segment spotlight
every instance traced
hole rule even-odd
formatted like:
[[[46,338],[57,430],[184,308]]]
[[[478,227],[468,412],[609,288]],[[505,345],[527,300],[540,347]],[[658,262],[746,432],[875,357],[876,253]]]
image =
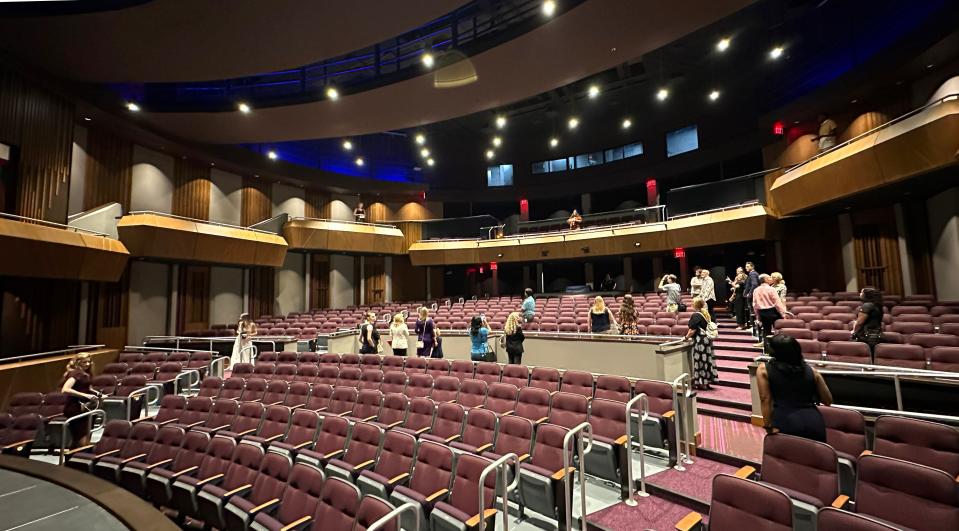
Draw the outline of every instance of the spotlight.
[[[502,143],[502,139],[498,136],[494,136],[492,139],[492,145],[495,147],[500,147]]]
[[[433,158],[428,158],[427,161],[426,160],[428,166],[432,166],[431,167],[435,165],[435,162]]]
[[[588,97],[591,99],[598,97],[600,93],[600,88],[596,85],[591,85],[588,89]]]
[[[554,148],[558,146],[559,142],[558,138],[554,137],[551,137],[549,141],[549,145]]]
[[[242,113],[246,114],[250,113],[252,109],[251,108],[247,103],[242,103],[242,102],[238,104],[238,110]]]
[[[660,88],[656,94],[656,98],[660,101],[663,101],[667,99],[669,95],[669,91],[665,88]]]
[[[333,87],[328,87],[325,92],[327,98],[334,101],[338,99],[339,98],[339,94],[337,89]]]
[[[137,112],[141,110],[140,106],[136,103],[134,102],[127,102],[126,107],[129,111],[133,112]]]
[[[717,90],[713,90],[709,93],[708,98],[712,101],[717,101],[720,96],[720,92]]]
[[[415,141],[418,145],[422,145],[425,144],[426,140],[425,136],[421,133],[417,133],[415,136]]]
[[[568,127],[571,131],[572,130],[577,128],[579,124],[579,121],[577,117],[571,117],[568,121]]]
[[[629,118],[625,118],[622,122],[622,128],[624,129],[628,129],[631,127],[632,123],[630,119]]]
[[[421,157],[425,158],[429,157],[430,153],[429,149],[428,149],[424,147],[424,148],[421,149],[420,152]]]
[[[722,52],[726,51],[730,45],[730,38],[724,37],[718,41],[716,47],[717,51]]]
[[[434,57],[430,52],[425,52],[421,57],[421,61],[423,65],[427,68],[432,68],[434,65]]]
[[[361,157],[357,157],[355,160],[355,164],[358,166],[364,166],[364,159]]]
[[[545,16],[550,17],[554,14],[557,6],[555,0],[545,0],[542,5],[542,10]]]
[[[773,48],[772,48],[769,53],[769,57],[774,60],[779,59],[782,55],[785,49],[781,46],[777,46]]]
[[[267,153],[267,157],[271,160],[275,160],[278,158],[278,154],[275,151],[271,150]]]
[[[495,122],[497,128],[502,130],[505,126],[507,122],[507,120],[505,116],[500,115],[496,117]]]
[[[353,145],[351,141],[349,140],[344,140],[342,145],[343,149],[347,151],[351,151],[353,149]]]
[[[82,118],[84,119],[82,120],[87,121],[91,121],[92,119],[90,117],[86,116]]]
[[[495,157],[495,153],[493,150],[489,149],[490,150],[486,150],[485,154],[487,159],[490,160],[491,160]]]

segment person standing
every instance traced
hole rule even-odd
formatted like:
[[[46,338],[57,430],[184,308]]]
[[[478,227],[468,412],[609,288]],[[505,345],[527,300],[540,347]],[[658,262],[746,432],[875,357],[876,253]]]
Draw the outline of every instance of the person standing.
[[[576,230],[580,229],[582,221],[582,217],[575,208],[567,220],[568,225],[570,230]]]
[[[83,404],[99,398],[100,393],[91,389],[91,383],[93,364],[89,353],[81,353],[76,355],[67,363],[66,370],[61,379],[60,386],[60,392],[68,396],[63,409],[63,416],[67,418],[81,414],[83,410]],[[73,422],[68,425],[71,436],[71,447],[86,446],[90,441],[90,422]]]
[[[787,294],[787,288],[782,275],[780,272],[774,272],[769,275],[773,281],[773,286],[782,302],[785,303]]]
[[[751,314],[753,306],[753,291],[760,285],[759,276],[752,262],[746,262],[745,266],[746,280],[744,286],[743,293],[747,310],[747,313]],[[748,325],[752,323],[747,323]]]
[[[425,307],[418,308],[418,319],[414,328],[417,338],[417,357],[432,357],[432,353],[438,333],[433,320],[429,316],[429,310]]]
[[[637,313],[635,307],[635,302],[631,294],[625,294],[619,311],[620,333],[623,335],[639,335],[637,319]]]
[[[402,313],[397,313],[394,317],[390,327],[391,347],[394,355],[403,356],[407,355],[409,331]]]
[[[363,323],[360,328],[360,345],[359,354],[374,354],[379,352],[380,344],[379,345],[380,337],[379,332],[377,331],[375,322],[376,318],[376,314],[372,312],[367,312]]]
[[[712,318],[702,298],[696,297],[692,302],[693,314],[688,321],[688,330],[685,336],[686,340],[693,339],[693,373],[692,386],[697,389],[710,389],[712,384],[718,377],[713,350],[712,341],[707,332],[710,323]]]
[[[834,121],[824,114],[820,114],[817,118],[819,124],[818,133],[812,140],[818,143],[818,151],[823,152],[835,146],[837,137],[836,134],[838,127],[835,121]]]
[[[353,212],[355,222],[366,222],[366,212],[364,206],[364,204],[361,200]]]
[[[861,290],[860,297],[863,303],[859,308],[857,318],[853,325],[852,336],[853,340],[866,343],[874,354],[876,344],[881,342],[882,335],[883,305],[882,295],[880,291],[872,287],[866,287]]]
[[[768,433],[781,433],[826,442],[826,429],[824,419],[816,406],[821,403],[828,406],[832,404],[832,395],[822,376],[812,367],[807,364],[801,353],[801,347],[795,339],[787,335],[779,334],[769,339],[769,349],[772,360],[759,365],[757,369],[757,383],[761,406],[764,427]]]
[[[477,315],[471,319],[470,328],[471,352],[470,350],[471,360],[479,362],[487,361],[487,357],[490,350],[488,345],[489,327],[484,316]]]
[[[522,364],[522,355],[524,351],[523,343],[525,339],[522,327],[522,316],[517,312],[510,313],[504,326],[504,342],[509,364]]]
[[[250,363],[252,352],[252,338],[257,335],[257,326],[248,313],[243,312],[237,324],[236,337],[230,362],[231,367],[238,363]]]
[[[600,291],[608,292],[609,291],[613,291],[616,289],[617,285],[615,281],[608,272],[600,285]]]
[[[522,303],[521,310],[524,320],[528,323],[533,321],[535,317],[535,310],[536,304],[533,295],[533,290],[527,287],[524,291],[525,298]]]
[[[658,289],[666,293],[666,312],[677,312],[681,301],[681,288],[677,281],[677,276],[670,274],[668,274],[663,276],[659,284]]]
[[[602,296],[596,296],[588,314],[588,329],[589,333],[600,334],[611,334],[618,332],[618,325],[612,313],[606,305]]]
[[[736,271],[736,277],[732,280],[726,279],[731,285],[731,295],[729,300],[733,303],[733,312],[737,325],[737,330],[746,330],[748,319],[748,311],[744,294],[744,290],[747,277],[743,268],[739,267]]]
[[[786,309],[784,302],[780,300],[778,295],[772,285],[773,279],[768,275],[763,274],[759,277],[761,285],[753,291],[753,309],[757,318],[762,324],[762,330],[760,341],[753,345],[755,347],[764,347],[764,339],[772,334],[773,325],[775,321],[782,318],[787,315],[794,315]]]
[[[710,316],[715,315],[714,311],[716,302],[715,283],[713,279],[711,278],[709,269],[704,268],[700,270],[700,279],[701,283],[700,296],[706,304]]]
[[[702,268],[698,266],[694,266],[694,273],[690,281],[690,288],[689,286],[690,295],[694,298],[699,296],[702,288],[702,278],[701,274]]]

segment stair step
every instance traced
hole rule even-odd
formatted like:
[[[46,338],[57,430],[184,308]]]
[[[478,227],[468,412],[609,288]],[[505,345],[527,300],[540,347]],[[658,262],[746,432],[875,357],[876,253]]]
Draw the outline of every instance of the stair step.
[[[717,359],[717,366],[719,370],[734,372],[748,373],[748,366],[752,363],[751,360],[741,359]]]
[[[742,409],[714,404],[699,404],[697,411],[700,415],[705,415],[717,417],[746,422],[751,421],[751,411],[747,411]]]
[[[720,374],[719,378],[715,382],[714,380],[714,385],[719,386],[731,387],[732,388],[749,389],[750,385],[749,382],[741,382],[728,379],[724,378],[723,374]]]
[[[748,388],[750,381],[748,372],[744,373],[727,371],[720,369],[718,372],[720,380],[742,384],[746,384],[747,388]]]

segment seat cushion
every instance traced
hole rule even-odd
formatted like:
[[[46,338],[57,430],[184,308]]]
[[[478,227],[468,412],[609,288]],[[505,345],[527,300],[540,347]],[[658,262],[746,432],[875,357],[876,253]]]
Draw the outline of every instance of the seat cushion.
[[[416,491],[404,486],[398,486],[394,489],[394,493],[400,494],[422,505],[429,505],[427,501],[425,496]]]
[[[824,506],[824,502],[817,498],[789,488],[774,484],[760,481],[761,483],[783,492],[792,499],[798,501],[814,506],[818,509]]]
[[[438,502],[434,508],[434,511],[441,511],[464,523],[468,521],[473,515],[468,514],[445,502]]]
[[[360,473],[360,476],[365,477],[371,480],[384,485],[388,485],[389,479],[382,475],[370,470],[365,470]]]

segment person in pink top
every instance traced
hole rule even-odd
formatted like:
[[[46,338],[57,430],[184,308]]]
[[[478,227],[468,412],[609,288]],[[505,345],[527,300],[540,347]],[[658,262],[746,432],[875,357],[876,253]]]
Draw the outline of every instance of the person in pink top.
[[[762,324],[762,330],[761,341],[753,345],[756,347],[763,347],[765,338],[772,334],[772,330],[774,322],[786,315],[792,315],[787,309],[773,286],[774,279],[768,275],[764,274],[759,276],[760,285],[752,292],[753,309],[757,318]]]

